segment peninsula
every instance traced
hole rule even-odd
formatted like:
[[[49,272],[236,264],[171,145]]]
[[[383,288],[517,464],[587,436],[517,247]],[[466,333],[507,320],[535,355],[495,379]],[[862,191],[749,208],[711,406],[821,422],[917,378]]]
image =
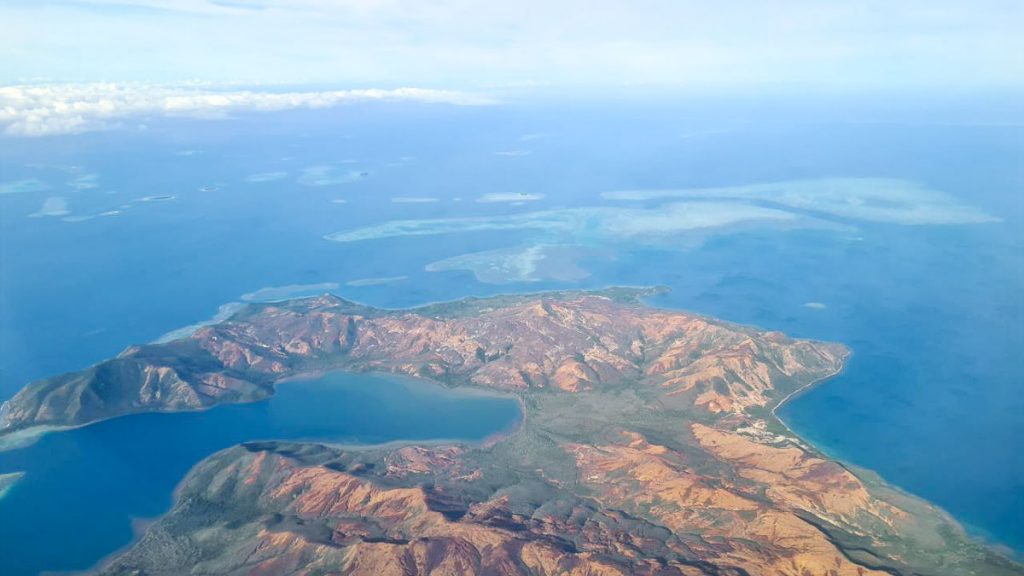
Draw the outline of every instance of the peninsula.
[[[410,374],[451,386],[470,386],[516,394],[523,405],[523,422],[514,433],[481,445],[441,444],[351,448],[310,443],[252,442],[223,451],[199,463],[179,485],[173,508],[128,549],[97,568],[110,575],[247,574],[391,574],[748,575],[1024,575],[1024,568],[972,539],[942,510],[889,486],[870,473],[850,469],[807,446],[774,417],[774,409],[792,393],[839,372],[849,352],[842,345],[801,340],[683,312],[650,308],[639,301],[648,290],[613,289],[471,299],[408,310],[381,310],[329,296],[247,306],[228,319],[169,342],[137,346],[88,369],[30,384],[6,404],[0,422],[0,435],[46,426],[75,426],[137,412],[197,410],[223,403],[253,401],[269,396],[282,379],[313,371],[336,370]]]

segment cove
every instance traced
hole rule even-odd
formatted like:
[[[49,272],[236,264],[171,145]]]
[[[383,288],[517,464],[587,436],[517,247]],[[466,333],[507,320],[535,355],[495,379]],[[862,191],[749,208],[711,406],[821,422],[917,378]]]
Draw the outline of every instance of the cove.
[[[0,454],[0,474],[21,471],[26,473],[0,501],[0,563],[6,576],[34,575],[44,571],[85,570],[133,540],[133,521],[159,516],[171,506],[173,489],[193,465],[216,451],[247,441],[274,439],[369,444],[397,441],[453,440],[476,441],[513,428],[522,416],[516,399],[471,390],[447,389],[432,383],[402,377],[374,374],[331,373],[279,383],[275,396],[258,403],[217,407],[203,412],[131,415],[45,436],[30,446]]]

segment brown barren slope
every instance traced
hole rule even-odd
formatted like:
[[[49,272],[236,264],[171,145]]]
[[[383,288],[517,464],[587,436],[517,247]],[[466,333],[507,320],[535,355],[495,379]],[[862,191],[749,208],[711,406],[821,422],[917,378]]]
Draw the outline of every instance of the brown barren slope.
[[[878,575],[889,574],[980,575],[1023,574],[1020,566],[971,541],[953,521],[935,507],[854,472],[807,447],[776,420],[771,410],[789,393],[840,371],[848,352],[840,345],[806,341],[637,303],[643,291],[611,290],[598,293],[560,293],[466,301],[406,311],[380,311],[329,296],[253,307],[180,341],[132,348],[112,360],[83,371],[30,385],[6,406],[3,424],[8,431],[44,424],[77,424],[139,411],[192,409],[265,397],[282,377],[320,368],[413,374],[451,385],[469,385],[512,392],[522,399],[525,421],[513,435],[486,445],[414,446],[358,449],[280,442],[252,443],[224,451],[200,463],[179,486],[175,507],[128,550],[101,568],[106,574],[537,574]]]

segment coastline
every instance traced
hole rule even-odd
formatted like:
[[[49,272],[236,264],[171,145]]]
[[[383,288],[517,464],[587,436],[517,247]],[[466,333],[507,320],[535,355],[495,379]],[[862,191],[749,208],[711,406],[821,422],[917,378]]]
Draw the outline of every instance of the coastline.
[[[33,445],[46,435],[53,433],[60,433],[80,429],[107,421],[139,415],[152,414],[201,413],[222,406],[252,404],[268,400],[273,394],[266,397],[252,400],[213,404],[196,408],[180,409],[154,409],[138,410],[105,417],[74,425],[60,425],[46,424],[30,426],[7,431],[0,431],[0,452],[15,450]]]
[[[516,399],[520,407],[520,421],[525,416],[525,407],[520,394],[489,389],[469,384],[448,385],[442,382],[412,375],[379,371],[352,371],[338,368],[334,370],[322,369],[306,371],[286,376],[272,382],[270,394],[265,397],[251,400],[217,403],[202,407],[183,409],[144,409],[105,417],[79,424],[71,425],[42,424],[0,432],[0,452],[12,451],[33,445],[46,435],[79,429],[111,420],[144,414],[200,413],[223,406],[253,404],[270,400],[276,393],[278,385],[296,381],[316,379],[331,373],[339,373],[355,375],[365,375],[398,379],[413,385],[436,387],[441,390],[466,395]]]
[[[13,451],[33,445],[46,435],[55,432],[62,432],[79,428],[95,423],[96,422],[90,422],[84,424],[72,426],[50,425],[40,425],[17,429],[6,432],[0,432],[0,452]]]
[[[441,382],[411,375],[382,372],[360,372],[341,370],[314,370],[281,378],[273,383],[274,394],[278,384],[316,379],[334,373],[359,376],[366,375],[397,380],[403,384],[425,387],[444,393],[454,393],[464,396],[491,397],[515,400],[519,409],[519,415],[511,426],[475,440],[452,438],[437,438],[425,440],[402,439],[373,443],[342,443],[313,440],[287,440],[268,438],[247,440],[222,449],[196,461],[178,481],[172,492],[170,507],[154,517],[132,518],[132,540],[103,557],[90,567],[65,573],[71,576],[82,576],[97,573],[139,542],[145,535],[148,529],[171,510],[177,502],[180,487],[196,467],[221,452],[263,443],[273,442],[316,445],[348,451],[393,450],[406,447],[461,446],[469,448],[486,449],[512,437],[524,428],[527,412],[522,394],[501,392],[472,385],[462,385],[448,386]],[[66,429],[79,428],[100,422],[150,412],[140,412],[117,416]],[[163,413],[202,412],[222,405],[218,404],[203,409],[183,411],[166,411]],[[251,404],[271,400],[272,396],[251,402],[222,404],[223,406]]]
[[[279,441],[284,442],[309,443],[347,450],[369,450],[381,448],[397,448],[411,446],[457,445],[487,448],[515,435],[523,428],[527,415],[527,408],[522,394],[485,388],[471,384],[462,384],[448,385],[439,381],[409,374],[378,371],[351,371],[342,369],[332,370],[319,369],[284,377],[273,383],[275,394],[277,385],[317,379],[330,374],[360,375],[395,380],[401,384],[429,388],[443,393],[464,396],[486,397],[513,400],[518,404],[519,416],[510,427],[497,431],[477,440],[472,440],[453,438],[438,438],[426,440],[396,440],[374,443],[341,443],[310,440],[294,440],[254,439],[238,444],[243,445],[253,443]]]
[[[846,368],[850,360],[854,354],[853,350],[844,346],[847,352],[846,356],[842,360],[840,366],[832,373],[817,379],[811,381],[790,392],[780,399],[769,411],[773,419],[781,425],[795,439],[799,442],[813,448],[817,452],[825,455],[825,451],[820,449],[807,439],[800,435],[786,422],[777,414],[777,410],[793,399],[830,380],[840,375]]]
[[[648,303],[646,299],[672,291],[670,287],[662,285],[617,285],[612,284],[598,288],[578,290],[569,289],[514,292],[502,292],[481,296],[468,296],[450,301],[430,301],[403,307],[380,307],[342,297],[329,290],[320,295],[289,297],[267,301],[232,301],[221,305],[213,316],[167,332],[148,344],[161,344],[190,337],[194,332],[204,327],[225,322],[242,310],[254,306],[284,302],[299,301],[329,296],[357,306],[388,312],[405,312],[428,311],[432,308],[462,304],[466,305],[495,298],[524,298],[548,295],[554,296],[576,293],[591,295],[601,295],[614,300],[626,295],[633,303],[655,309],[676,311],[735,326],[741,325],[693,312]],[[218,402],[211,405],[185,409],[173,409],[147,408],[99,418],[82,423],[70,425],[54,424],[40,424],[6,430],[0,427],[0,452],[23,448],[36,442],[46,434],[76,429],[116,418],[145,413],[201,412],[223,404]],[[470,384],[449,385],[443,382],[401,373],[381,372],[376,373],[430,382],[446,389],[459,388],[466,392],[502,395],[516,393],[493,390]],[[277,385],[292,380],[336,371],[356,374],[373,372],[350,371],[340,368],[335,370],[327,369],[305,371],[283,377],[271,382],[271,392],[267,397],[244,401],[228,402],[224,404],[243,404],[262,401],[272,396]],[[0,401],[0,423],[10,400]],[[17,391],[22,391],[34,382],[30,382]],[[105,360],[89,365],[94,367]]]
[[[838,464],[864,482],[897,493],[903,497],[917,500],[924,503],[936,513],[944,517],[967,537],[977,543],[1018,562],[1024,561],[1024,550],[1018,550],[998,540],[991,534],[958,518],[940,505],[884,477],[876,470],[858,465],[840,454],[831,453],[827,448],[822,447],[795,431],[777,412],[785,404],[836,377],[843,373],[854,354],[850,348],[849,353],[843,360],[842,365],[833,373],[805,384],[792,391],[779,400],[770,410],[771,417],[788,432],[791,438],[804,448]]]
[[[113,562],[120,556],[129,550],[134,546],[143,538],[150,527],[155,524],[158,520],[169,512],[170,508],[157,516],[149,518],[131,518],[131,524],[132,538],[129,542],[115,550],[104,556],[91,566],[83,569],[77,570],[65,571],[57,573],[66,576],[87,576],[98,573]],[[171,506],[173,508],[175,501],[173,497]]]
[[[333,373],[356,377],[376,377],[396,382],[399,386],[424,387],[441,394],[475,395],[515,399],[519,408],[518,418],[505,429],[474,440],[447,438],[435,438],[427,440],[394,440],[382,443],[343,443],[321,442],[314,439],[277,440],[273,438],[251,439],[235,444],[245,446],[262,442],[302,443],[316,444],[346,450],[384,450],[409,446],[428,446],[451,445],[488,449],[514,436],[525,428],[528,413],[526,400],[530,393],[519,390],[508,391],[481,386],[465,379],[447,381],[401,372],[389,372],[378,369],[353,369],[340,359],[336,361],[344,366],[330,367],[334,362],[308,362],[316,368],[308,370],[299,369],[264,384],[261,397],[244,400],[219,401],[205,406],[168,409],[144,407],[132,411],[71,426],[39,425],[0,433],[0,451],[28,446],[50,432],[71,430],[126,416],[149,413],[174,413],[203,412],[222,405],[241,405],[267,401],[277,394],[277,385],[293,382],[314,380]],[[798,386],[758,411],[759,416],[770,414],[770,428],[779,440],[785,438],[810,454],[834,462],[868,484],[905,496],[949,519],[957,532],[980,544],[1006,555],[1008,548],[979,534],[930,501],[884,480],[878,473],[866,468],[862,469],[828,453],[798,433],[777,412],[789,402],[842,373],[847,369],[854,353],[849,347],[826,345],[831,357],[825,365],[830,373]],[[642,306],[656,310],[673,310],[742,332],[774,332],[762,328],[730,322],[701,314],[660,306],[648,300],[660,292],[656,287],[645,292],[626,291],[625,304]],[[490,310],[472,303],[489,299],[469,297],[435,308],[428,305],[417,307],[424,316],[471,313],[475,310]],[[604,291],[585,291],[604,295],[610,299],[616,300],[623,295]],[[468,310],[461,312],[459,308],[448,308],[459,304],[468,305]],[[1012,558],[1020,557],[1019,553],[1010,549]],[[192,464],[191,471],[204,460],[200,460]],[[127,547],[138,541],[139,534]]]

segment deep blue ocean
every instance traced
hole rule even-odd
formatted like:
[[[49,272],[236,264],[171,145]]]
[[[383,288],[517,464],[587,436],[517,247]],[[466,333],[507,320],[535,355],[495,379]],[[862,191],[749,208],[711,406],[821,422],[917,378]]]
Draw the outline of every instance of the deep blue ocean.
[[[49,189],[0,194],[0,399],[34,379],[80,368],[180,327],[212,317],[221,305],[263,288],[319,284],[344,297],[379,306],[402,307],[466,296],[565,288],[664,284],[672,293],[650,300],[653,305],[686,309],[800,336],[844,342],[855,352],[845,373],[795,399],[779,412],[796,431],[821,449],[942,506],[982,538],[1023,551],[1024,536],[1024,251],[1024,126],[1012,112],[976,118],[952,106],[940,120],[907,107],[861,104],[765,106],[737,103],[563,105],[557,103],[467,107],[384,104],[249,116],[217,121],[165,119],[112,131],[38,139],[0,139],[0,183],[36,179]],[[542,230],[488,230],[343,243],[324,240],[323,235],[403,219],[503,216],[527,212],[615,206],[600,193],[623,189],[712,187],[835,177],[904,179],[926,185],[1003,220],[984,224],[910,225],[828,216],[838,228],[742,228],[650,244],[593,240],[578,264],[591,275],[578,280],[484,283],[467,270],[427,272],[425,265],[454,256],[531,244]],[[159,515],[186,466],[161,477],[166,496],[139,516]],[[189,414],[111,421],[124,432],[179,416],[187,428]],[[31,217],[49,197],[64,198],[66,215]],[[525,204],[476,201],[489,193],[538,196]],[[122,518],[102,555],[111,552],[131,537]],[[65,566],[89,564],[69,541]],[[101,436],[115,450],[133,434]],[[22,519],[0,514],[3,531]],[[405,438],[407,431],[395,430],[378,438]],[[254,405],[227,410],[262,410]]]

